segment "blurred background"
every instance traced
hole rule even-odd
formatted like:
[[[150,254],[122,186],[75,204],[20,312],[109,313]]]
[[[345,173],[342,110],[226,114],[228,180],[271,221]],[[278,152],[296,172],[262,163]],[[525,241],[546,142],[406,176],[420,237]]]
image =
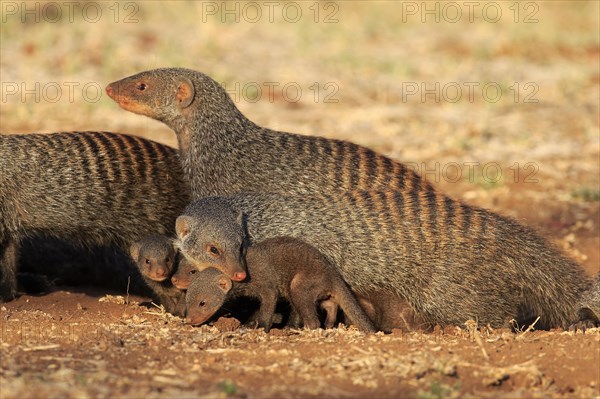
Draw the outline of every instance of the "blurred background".
[[[402,1],[306,1],[34,2],[2,1],[0,34],[1,134],[82,130],[105,130],[141,135],[176,147],[175,135],[163,124],[122,110],[104,94],[105,84],[147,69],[178,66],[200,70],[224,85],[242,112],[258,124],[278,130],[346,139],[372,148],[411,165],[433,183],[457,198],[519,218],[538,228],[593,273],[599,271],[600,225],[600,40],[599,3],[595,1],[519,1],[429,2]]]

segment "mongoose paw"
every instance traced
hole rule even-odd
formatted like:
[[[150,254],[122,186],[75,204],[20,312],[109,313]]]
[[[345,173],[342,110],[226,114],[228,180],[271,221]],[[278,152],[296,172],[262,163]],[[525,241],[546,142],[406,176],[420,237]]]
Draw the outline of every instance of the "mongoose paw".
[[[600,321],[596,319],[587,319],[583,320],[580,320],[570,325],[568,330],[572,332],[575,332],[580,331],[583,333],[585,333],[587,329],[591,328],[600,327]]]
[[[16,290],[7,288],[2,288],[4,289],[0,289],[0,303],[7,302],[11,301],[17,297],[17,293]]]
[[[569,331],[578,332],[576,331],[581,330],[584,334],[586,330],[588,328],[600,327],[600,320],[594,312],[590,308],[586,307],[581,307],[578,311],[579,320],[569,326]]]
[[[262,328],[267,333],[269,332],[272,326],[272,322],[270,317],[269,320],[261,320],[259,319],[256,324],[256,328]]]

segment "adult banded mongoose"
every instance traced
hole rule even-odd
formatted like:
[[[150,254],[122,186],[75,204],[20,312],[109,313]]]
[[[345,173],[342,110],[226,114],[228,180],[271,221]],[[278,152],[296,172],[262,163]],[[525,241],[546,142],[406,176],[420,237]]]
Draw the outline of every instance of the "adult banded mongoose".
[[[141,274],[147,285],[152,289],[159,301],[165,308],[169,312],[181,316],[185,316],[185,293],[173,285],[171,281],[171,277],[177,268],[177,253],[170,238],[162,235],[152,235],[132,244],[130,248],[130,255],[138,267]]]
[[[537,328],[565,327],[572,321],[578,299],[591,285],[582,268],[529,228],[510,218],[501,216],[477,207],[467,205],[435,192],[416,195],[399,191],[371,192],[358,191],[329,196],[287,196],[271,193],[240,194],[227,197],[211,197],[193,201],[175,223],[178,236],[176,244],[183,255],[192,260],[199,258],[205,230],[218,231],[223,220],[232,220],[239,212],[243,212],[243,228],[250,244],[280,236],[300,238],[320,251],[338,270],[354,292],[359,296],[377,292],[388,292],[399,300],[388,306],[405,306],[406,302],[425,325],[459,325],[470,318],[497,327],[507,326],[512,318],[522,325],[540,317]]]
[[[245,236],[237,231],[222,228],[215,231],[205,230],[201,242],[196,243],[200,246],[198,249],[203,256],[201,263],[198,259],[193,259],[183,256],[190,263],[197,269],[200,270],[211,267],[215,268],[227,275],[234,281],[243,281],[247,275],[243,252]],[[242,222],[242,213],[229,215],[232,219],[223,220],[223,223],[227,223],[230,225],[240,225]],[[180,226],[179,229],[184,234],[185,226]],[[204,256],[207,253],[211,256]]]
[[[247,248],[245,259],[248,271],[247,281],[232,284],[229,279],[217,276],[214,272],[205,273],[201,270],[193,279],[186,295],[189,321],[193,324],[199,324],[205,322],[223,305],[229,292],[234,296],[250,296],[258,298],[260,302],[257,321],[259,326],[269,331],[273,323],[273,318],[278,299],[287,299],[300,317],[306,328],[314,329],[320,327],[320,321],[317,312],[317,307],[322,300],[333,302],[341,307],[346,317],[362,331],[375,332],[374,327],[337,271],[316,249],[299,239],[288,237],[277,237],[268,239]],[[233,230],[240,225],[229,226],[222,225],[224,230]],[[217,242],[219,249],[225,244],[234,243]],[[211,257],[210,251],[206,256]]]
[[[183,174],[176,149],[152,141],[128,135],[104,132],[65,132],[48,134],[0,135],[0,300],[7,301],[15,297],[19,242],[24,238],[36,235],[60,238],[84,246],[117,245],[126,253],[131,243],[151,234],[164,234],[172,231],[175,220],[189,201],[189,186]]]
[[[411,169],[369,149],[346,141],[276,131],[258,126],[243,115],[223,88],[209,76],[193,70],[180,68],[163,68],[140,73],[109,84],[106,89],[107,94],[123,109],[161,121],[171,128],[177,135],[184,171],[189,178],[194,198],[249,192],[301,193],[317,193],[332,194],[353,189],[375,190],[393,189],[427,193],[433,188]]]

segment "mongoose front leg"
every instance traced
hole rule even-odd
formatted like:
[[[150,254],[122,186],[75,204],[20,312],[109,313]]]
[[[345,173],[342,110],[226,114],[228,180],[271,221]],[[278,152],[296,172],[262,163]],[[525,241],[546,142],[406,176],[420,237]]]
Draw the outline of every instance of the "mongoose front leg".
[[[19,244],[15,240],[7,239],[0,243],[0,302],[10,301],[16,297],[17,291],[17,279],[16,274],[19,248]]]
[[[183,291],[179,294],[174,293],[169,295],[162,294],[164,295],[159,295],[159,298],[166,311],[176,316],[185,316],[185,312],[186,308],[185,303],[185,295]]]
[[[259,328],[264,328],[265,332],[269,332],[272,325],[277,301],[278,298],[276,292],[269,291],[267,292],[262,292],[260,296],[260,307],[258,311],[258,315],[257,320]]]
[[[187,311],[186,303],[185,294],[186,293],[182,292],[179,296],[175,298],[176,303],[175,308],[173,314],[177,316],[185,317],[187,314],[186,309]]]

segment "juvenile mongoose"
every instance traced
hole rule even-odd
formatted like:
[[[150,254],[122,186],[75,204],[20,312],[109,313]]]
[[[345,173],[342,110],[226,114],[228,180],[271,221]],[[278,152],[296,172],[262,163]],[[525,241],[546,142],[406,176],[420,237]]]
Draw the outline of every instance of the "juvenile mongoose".
[[[131,256],[138,267],[144,280],[153,291],[167,311],[176,315],[185,316],[185,293],[172,284],[170,278],[174,273],[176,266],[177,253],[173,245],[172,240],[165,236],[161,235],[155,235],[146,237],[139,241],[131,245],[130,252]]]
[[[161,121],[171,128],[177,135],[184,170],[190,181],[193,198],[249,192],[302,193],[332,194],[353,189],[375,190],[392,189],[429,192],[433,187],[406,166],[364,147],[345,141],[280,132],[257,126],[240,112],[222,86],[203,73],[181,68],[163,68],[140,73],[109,84],[106,89],[107,94],[123,109]]]
[[[419,318],[419,317],[406,301],[398,297],[398,295],[387,291],[373,291],[355,296],[362,309],[372,322],[376,329],[388,333],[395,329],[398,329],[406,332],[418,330],[426,330],[432,327]],[[337,303],[329,300],[325,300],[320,303],[320,307],[326,311],[326,317],[325,324],[326,328],[331,328],[339,319]],[[341,320],[345,320],[344,316]]]
[[[171,278],[171,280],[174,286],[182,290],[186,290],[190,287],[191,282],[199,271],[191,262],[187,261],[186,257],[181,256],[176,271]],[[277,312],[273,319],[273,323],[281,323],[283,316]],[[251,315],[245,322],[257,322],[256,315]],[[250,309],[242,309],[238,307],[230,310],[236,310],[245,311],[242,316],[247,316],[247,311]],[[295,324],[291,324],[297,328],[300,324],[300,320]],[[297,316],[297,313],[293,312],[291,313]],[[236,304],[226,304],[230,306]],[[237,298],[229,298],[233,300]]]
[[[403,331],[426,330],[432,327],[421,319],[406,301],[398,297],[398,295],[387,291],[372,291],[357,296],[360,305],[371,320],[377,329],[389,333],[394,329],[398,329]]]
[[[202,271],[196,274],[187,292],[186,299],[189,319],[192,324],[199,324],[204,322],[214,314],[223,304],[227,298],[227,294],[231,291],[233,296],[251,296],[260,299],[260,306],[257,317],[258,325],[268,331],[272,325],[277,301],[281,298],[287,299],[298,313],[305,327],[313,329],[320,326],[317,310],[318,303],[323,300],[333,302],[340,306],[350,321],[363,331],[375,331],[374,327],[337,271],[316,249],[298,239],[287,237],[278,237],[263,241],[247,248],[246,259],[248,274],[248,281],[232,284],[230,279],[219,276],[212,272],[205,273]],[[232,230],[240,225],[230,227],[223,224],[223,230]],[[227,243],[219,242],[215,244],[222,248]],[[208,252],[205,257],[212,257],[212,253]]]
[[[71,132],[71,133],[0,135],[0,300],[7,301],[15,297],[19,241],[26,237],[37,235],[61,238],[83,246],[116,245],[127,252],[131,243],[147,235],[168,233],[172,230],[175,220],[189,201],[189,186],[184,175],[175,149],[139,137],[103,132]]]
[[[598,274],[592,287],[588,291],[583,294],[582,298],[579,302],[577,311],[578,321],[575,325],[582,328],[591,327],[600,327],[600,274]]]
[[[171,281],[174,286],[181,290],[187,290],[191,282],[195,275],[199,270],[190,262],[184,257],[185,256],[180,255],[178,264],[174,274],[171,277]]]
[[[358,192],[327,196],[285,196],[271,193],[241,194],[228,197],[210,197],[192,202],[176,221],[177,245],[182,254],[194,262],[204,256],[205,248],[201,245],[208,232],[216,237],[224,220],[228,226],[242,212],[244,222],[235,229],[246,231],[249,244],[280,236],[290,236],[302,239],[325,255],[356,294],[368,296],[372,292],[388,292],[399,300],[388,306],[404,306],[407,302],[418,318],[430,327],[434,325],[460,324],[469,319],[478,320],[482,325],[505,326],[513,318],[523,325],[539,316],[538,328],[564,327],[572,321],[578,299],[592,285],[580,266],[566,257],[532,230],[512,219],[455,201],[439,193],[416,195],[400,191]],[[239,248],[226,248],[236,254]]]

